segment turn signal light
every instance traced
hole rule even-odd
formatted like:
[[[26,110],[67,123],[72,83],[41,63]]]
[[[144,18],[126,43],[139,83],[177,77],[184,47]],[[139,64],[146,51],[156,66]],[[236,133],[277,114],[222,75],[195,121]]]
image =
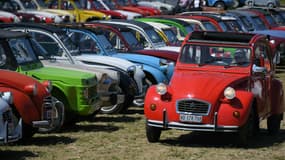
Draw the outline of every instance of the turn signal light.
[[[151,104],[150,107],[151,110],[154,111],[156,110],[156,104]]]

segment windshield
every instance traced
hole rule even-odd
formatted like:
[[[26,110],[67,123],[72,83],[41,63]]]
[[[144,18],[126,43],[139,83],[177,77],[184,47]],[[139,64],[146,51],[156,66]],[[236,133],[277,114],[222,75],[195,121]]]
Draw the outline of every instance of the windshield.
[[[18,63],[19,64],[30,63],[38,60],[34,51],[29,40],[26,38],[19,38],[15,39],[9,39],[9,41],[8,41],[11,48],[12,52],[16,59]]]
[[[227,66],[248,66],[250,61],[251,53],[250,49],[246,48],[241,48],[220,46],[215,46],[195,45],[185,45],[182,50],[182,52],[179,60],[180,60],[181,63],[193,64],[204,65],[208,65]]]
[[[224,22],[220,21],[219,24],[223,31],[228,31],[228,28]]]
[[[115,4],[116,3],[111,0],[105,0],[104,3],[108,6],[110,10],[115,10],[116,9]]]
[[[202,21],[202,23],[208,32],[209,31],[217,31],[217,28],[209,21]]]
[[[144,45],[141,45],[132,32],[121,32],[121,34],[122,34],[124,38],[130,46],[132,50],[137,50],[145,48],[142,46]]]
[[[117,0],[117,3],[121,6],[128,6],[129,4],[127,1],[123,0]]]
[[[70,33],[65,34],[64,32],[60,33],[57,33],[57,35],[67,49],[70,51],[71,55],[75,56],[80,54],[79,50],[78,45],[77,45],[74,43],[73,42],[68,34]]]
[[[145,31],[153,43],[165,43],[163,40],[154,29],[146,29]]]
[[[37,9],[37,5],[31,0],[20,0],[25,8],[28,9]]]
[[[172,29],[168,28],[170,29],[162,29],[165,34],[166,35],[169,42],[173,44],[180,44],[180,42],[177,38],[176,34],[175,33]]]
[[[260,31],[261,30],[267,29],[265,25],[261,19],[257,16],[253,17],[252,18],[252,19],[254,23],[255,25],[256,23],[256,25]]]
[[[277,26],[277,23],[276,22],[271,15],[266,15],[265,17],[267,21],[268,21],[271,26]]]
[[[102,46],[107,52],[111,52],[115,50],[112,45],[104,34],[98,34],[96,35],[99,41]]]
[[[227,31],[241,32],[242,30],[241,26],[236,22],[238,21],[230,20],[226,20],[224,21],[225,25],[227,25],[228,30]]]
[[[104,10],[105,10],[105,7],[98,1],[94,0],[92,3],[92,7],[90,8],[89,7],[87,4],[87,8],[90,9],[93,8],[91,9],[96,9],[101,10],[99,9]]]
[[[193,28],[191,25],[188,25],[184,26],[184,27],[186,31],[186,33],[181,34],[184,36],[185,36],[189,33],[193,32],[194,29]]]
[[[252,23],[250,23],[248,19],[244,16],[243,16],[241,17],[240,18],[240,19],[242,23],[245,27],[248,31],[249,30],[254,29],[252,25]]]

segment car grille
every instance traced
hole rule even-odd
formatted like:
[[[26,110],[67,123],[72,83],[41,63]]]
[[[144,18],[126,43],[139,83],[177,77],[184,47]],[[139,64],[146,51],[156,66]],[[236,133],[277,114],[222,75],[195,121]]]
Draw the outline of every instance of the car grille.
[[[198,100],[188,99],[183,99],[185,100],[181,100],[177,101],[177,112],[180,113],[192,114],[199,115],[208,115],[210,108],[210,104],[206,102]]]
[[[43,105],[42,110],[43,108],[42,113],[42,119],[45,120],[51,120],[52,115],[53,101],[52,97],[50,96],[46,96],[48,97],[45,97],[43,101]]]
[[[6,122],[11,123],[12,122],[12,118],[11,111],[9,110],[3,113],[3,122],[8,121]]]

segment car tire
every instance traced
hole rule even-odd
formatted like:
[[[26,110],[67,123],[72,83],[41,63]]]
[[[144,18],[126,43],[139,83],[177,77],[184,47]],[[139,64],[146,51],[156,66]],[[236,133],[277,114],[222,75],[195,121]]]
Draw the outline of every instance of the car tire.
[[[146,132],[147,140],[152,143],[157,142],[159,141],[161,133],[161,128],[150,126],[146,124]]]
[[[271,115],[271,116],[267,118],[267,129],[269,134],[271,135],[275,135],[279,133],[280,129],[280,125],[282,117],[281,115]]]
[[[237,134],[238,138],[236,139],[238,140],[237,143],[239,146],[247,146],[248,144],[249,139],[253,137],[257,132],[257,129],[260,127],[256,125],[260,124],[257,122],[258,118],[253,109],[253,107],[250,112],[249,116],[246,122],[240,129]]]

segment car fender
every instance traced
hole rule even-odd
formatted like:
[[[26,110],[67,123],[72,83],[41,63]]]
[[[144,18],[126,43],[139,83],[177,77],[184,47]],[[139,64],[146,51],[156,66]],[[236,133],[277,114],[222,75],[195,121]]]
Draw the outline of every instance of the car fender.
[[[253,104],[254,99],[254,95],[252,93],[245,91],[243,91],[239,90],[241,91],[236,91],[236,98],[233,99],[228,102],[230,103],[225,102],[220,104],[220,106],[217,112],[217,121],[218,125],[225,126],[243,126],[246,122],[247,120]],[[238,112],[239,114],[239,116],[237,117],[233,116],[234,112]]]
[[[13,102],[16,109],[21,116],[23,120],[24,123],[32,125],[32,121],[37,121],[41,119],[41,118],[40,114],[35,105],[28,95],[15,89],[1,86],[0,88],[0,92],[8,91],[12,93],[14,101],[15,102]]]
[[[283,88],[282,84],[279,80],[275,79],[272,80],[271,89],[271,105],[272,111],[271,109],[271,114],[281,114],[285,111],[284,98],[284,91],[281,89]]]

